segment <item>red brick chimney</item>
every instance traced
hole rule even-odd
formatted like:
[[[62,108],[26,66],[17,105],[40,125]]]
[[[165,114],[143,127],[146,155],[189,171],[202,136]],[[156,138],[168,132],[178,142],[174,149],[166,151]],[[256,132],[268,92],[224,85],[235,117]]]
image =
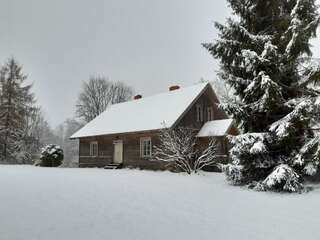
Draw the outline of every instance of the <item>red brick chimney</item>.
[[[137,100],[142,98],[142,95],[139,94],[134,96],[134,100]]]
[[[172,91],[180,89],[180,86],[176,85],[171,86],[169,87],[169,91]]]

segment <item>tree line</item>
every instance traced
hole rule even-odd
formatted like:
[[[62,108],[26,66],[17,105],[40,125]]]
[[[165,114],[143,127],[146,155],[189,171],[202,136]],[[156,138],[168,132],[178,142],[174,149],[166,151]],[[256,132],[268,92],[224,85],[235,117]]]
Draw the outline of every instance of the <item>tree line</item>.
[[[39,158],[39,154],[42,148],[49,144],[56,144],[61,146],[64,151],[65,159],[63,165],[68,166],[76,165],[78,150],[78,142],[68,139],[72,134],[101,113],[109,106],[113,104],[129,100],[133,94],[133,89],[122,82],[113,82],[104,77],[90,77],[88,81],[84,82],[82,88],[75,106],[75,118],[67,119],[54,129],[50,126],[40,105],[36,100],[32,85],[28,80],[28,76],[23,72],[23,68],[14,57],[10,57],[4,64],[0,66],[0,163],[4,164],[31,164]]]

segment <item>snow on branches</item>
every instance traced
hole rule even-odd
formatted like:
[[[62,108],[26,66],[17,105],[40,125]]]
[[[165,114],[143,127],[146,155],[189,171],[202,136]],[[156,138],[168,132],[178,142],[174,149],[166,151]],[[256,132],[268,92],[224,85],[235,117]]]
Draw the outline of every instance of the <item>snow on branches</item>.
[[[216,163],[217,157],[217,148],[215,140],[211,140],[209,146],[201,152],[196,146],[197,145],[196,130],[189,128],[180,127],[175,129],[165,128],[160,131],[160,144],[155,146],[154,147],[154,154],[155,160],[166,162],[172,164],[188,174],[195,173],[200,170],[206,166]]]
[[[301,46],[302,46],[309,50],[307,54],[311,55],[309,49],[309,39],[316,36],[317,28],[320,22],[320,17],[318,13],[314,13],[317,11],[317,7],[313,1],[297,0],[295,5],[291,12],[290,16],[291,20],[290,24],[285,34],[285,35],[289,36],[289,41],[287,44],[285,52],[288,57],[298,57],[297,53],[301,50]]]
[[[62,161],[64,156],[62,148],[59,146],[54,144],[50,144],[41,149],[40,163],[36,163],[36,165],[38,165],[46,167],[56,167],[61,165]]]
[[[299,84],[300,87],[307,87],[312,84],[315,86],[320,83],[320,59],[316,59],[309,57],[302,57],[304,58],[300,58],[299,61],[300,67],[299,65],[299,70],[301,77]]]
[[[267,134],[261,133],[246,133],[248,134],[243,134],[236,136],[231,136],[229,137],[230,141],[233,146],[231,150],[230,149],[231,156],[234,160],[238,162],[240,157],[243,155],[250,154],[248,153],[254,154],[258,154],[263,153],[267,151],[267,148],[265,144],[267,136]]]
[[[298,174],[289,166],[285,164],[281,164],[274,169],[263,182],[258,184],[255,188],[257,190],[263,191],[267,190],[278,191],[297,192],[301,192],[303,188],[302,180],[299,174]]]
[[[306,175],[313,176],[317,173],[320,162],[320,136],[315,136],[315,137],[306,142],[294,159],[294,165],[298,166],[298,167],[302,166],[303,167],[303,171]]]
[[[320,119],[320,109],[319,105],[320,89],[314,84],[320,84],[320,65],[311,60],[310,40],[316,36],[317,29],[320,23],[320,17],[316,0],[294,0],[285,2],[281,1],[249,1],[228,0],[229,4],[233,11],[237,15],[235,19],[228,19],[226,24],[216,24],[219,33],[219,39],[210,44],[203,44],[213,56],[221,61],[220,77],[233,88],[236,99],[225,103],[221,107],[239,123],[243,134],[231,139],[233,146],[230,152],[232,162],[225,172],[229,180],[249,185],[253,182],[262,183],[272,173],[286,173],[281,176],[295,176],[292,170],[301,177],[316,174],[318,167],[319,139],[315,138],[317,134],[314,127]],[[299,188],[299,184],[294,181],[293,186],[288,183],[283,185],[283,190],[288,191]],[[272,11],[265,11],[265,9],[272,9]],[[271,175],[265,183],[270,181]],[[285,163],[289,167],[283,167]],[[268,186],[268,190],[274,189]]]
[[[32,151],[30,146],[36,141],[31,135],[29,131],[30,125],[30,121],[34,112],[36,111],[34,94],[31,91],[32,85],[27,85],[27,76],[23,72],[22,66],[17,62],[15,58],[11,58],[2,66],[0,66],[0,160],[10,163],[30,163]]]
[[[237,173],[235,178],[238,180],[232,184],[240,183],[240,178],[246,178],[248,173],[246,168],[240,167],[245,165],[251,168],[260,168],[265,169],[269,168],[274,164],[274,160],[270,159],[269,153],[268,144],[271,140],[271,137],[269,133],[248,133],[235,136],[229,136],[229,140],[232,146],[233,146],[230,151],[231,163],[235,168],[231,168],[231,166],[228,166],[226,174],[227,174],[227,178],[232,180],[232,177],[230,177],[230,169],[232,169],[231,173],[242,172],[241,174]],[[245,182],[245,179],[241,179],[242,182]]]
[[[270,76],[263,71],[261,71],[253,80],[244,91],[246,95],[243,100],[248,103],[248,107],[256,112],[262,112],[276,107],[280,104],[285,102],[281,90],[282,88],[275,82],[271,80]],[[258,99],[252,103],[249,102],[253,99]]]
[[[244,178],[242,174],[243,166],[241,165],[228,164],[226,165],[222,165],[221,169],[225,174],[228,182],[229,182],[235,185],[239,185],[242,184]]]
[[[301,98],[303,99],[295,99],[296,105],[292,111],[284,117],[275,122],[271,125],[269,129],[270,131],[275,133],[280,139],[290,136],[290,133],[296,129],[296,125],[302,122],[308,121],[310,118],[310,114],[312,114],[315,105],[314,104],[315,99],[311,100],[313,99],[307,98],[308,99]],[[290,102],[293,103],[293,101]]]

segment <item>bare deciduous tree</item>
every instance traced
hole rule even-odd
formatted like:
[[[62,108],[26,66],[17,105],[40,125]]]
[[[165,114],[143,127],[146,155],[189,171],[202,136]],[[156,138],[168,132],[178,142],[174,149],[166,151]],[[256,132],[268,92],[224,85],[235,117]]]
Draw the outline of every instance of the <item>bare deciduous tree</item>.
[[[116,83],[112,83],[110,91],[111,100],[111,104],[114,104],[124,102],[129,100],[133,95],[133,89],[122,82],[114,82]]]
[[[119,103],[129,100],[133,95],[133,89],[121,82],[112,82],[103,77],[90,77],[89,82],[84,82],[82,91],[79,96],[76,107],[76,113],[77,117],[81,118],[88,123],[90,121],[105,111],[108,106],[112,104]]]
[[[32,152],[36,153],[40,153],[40,149],[46,145],[56,141],[57,140],[50,126],[45,117],[45,115],[41,108],[35,108],[35,110],[32,114],[30,119],[27,121],[29,122],[27,131],[29,136],[31,136],[34,140],[33,145],[34,151]]]
[[[154,156],[156,160],[171,163],[183,171],[189,173],[187,174],[195,173],[200,170],[206,166],[210,165],[215,163],[217,158],[217,149],[215,140],[211,139],[209,146],[203,151],[197,150],[196,145],[196,131],[193,129],[180,127],[176,129],[164,128],[160,133],[160,144],[154,147]]]

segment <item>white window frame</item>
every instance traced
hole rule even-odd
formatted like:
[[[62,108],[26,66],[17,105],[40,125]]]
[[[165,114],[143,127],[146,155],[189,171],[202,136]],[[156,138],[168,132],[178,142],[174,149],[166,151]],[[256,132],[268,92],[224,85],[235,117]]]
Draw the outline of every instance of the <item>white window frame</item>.
[[[196,107],[196,116],[197,122],[203,122],[203,108],[201,104],[197,104]]]
[[[99,152],[98,142],[97,141],[94,141],[90,142],[90,156],[93,157],[97,157]],[[93,151],[95,151],[94,146],[96,146],[96,152]]]
[[[151,157],[152,155],[152,142],[151,137],[141,137],[140,140],[140,157],[145,158]],[[145,147],[149,147],[149,149],[145,149]],[[145,145],[146,144],[148,145]]]
[[[213,107],[207,107],[207,121],[213,121],[214,119],[214,114]]]

